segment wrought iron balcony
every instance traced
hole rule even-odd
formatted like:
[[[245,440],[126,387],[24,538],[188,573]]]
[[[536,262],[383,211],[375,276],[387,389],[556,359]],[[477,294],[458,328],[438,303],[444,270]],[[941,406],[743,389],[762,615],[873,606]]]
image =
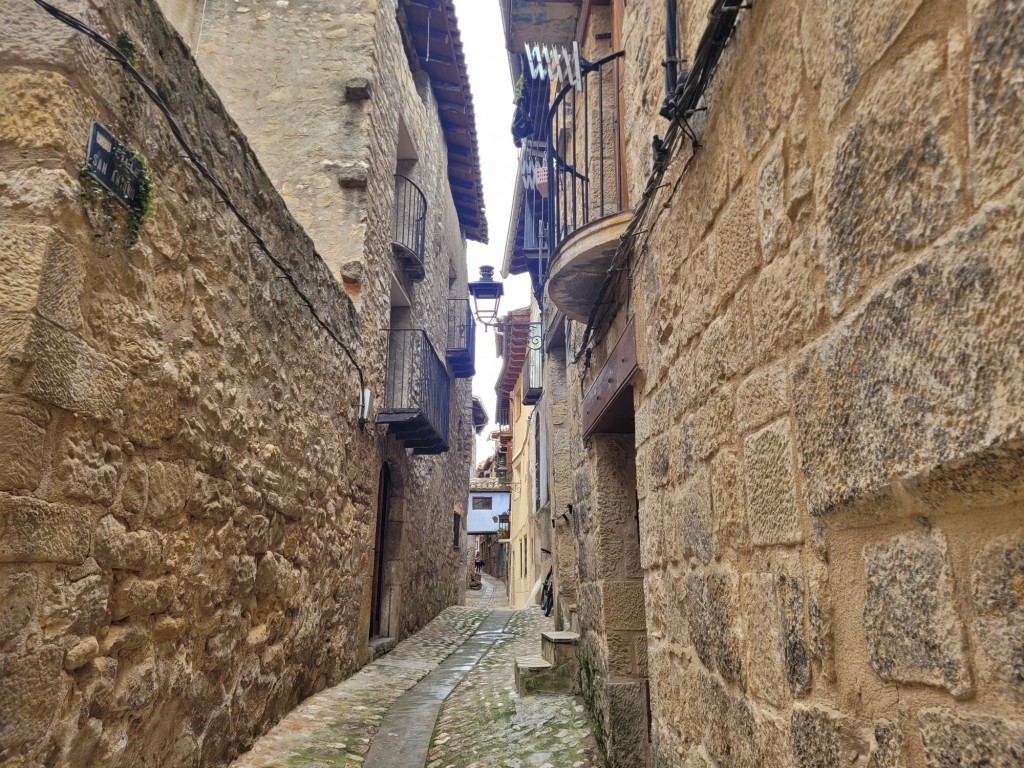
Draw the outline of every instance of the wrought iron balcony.
[[[583,66],[582,88],[566,85],[556,96],[549,111],[548,150],[548,241],[553,251],[548,277],[548,292],[555,305],[571,318],[586,321],[608,269],[619,238],[630,218],[624,164],[624,138],[622,128],[622,98],[624,53],[620,51]]]
[[[475,325],[471,310],[470,301],[466,299],[449,299],[448,306],[448,329],[446,359],[455,378],[471,378],[475,373]]]
[[[499,395],[495,420],[499,433],[511,434],[511,406],[508,392],[501,392]]]
[[[448,442],[451,384],[447,370],[431,344],[426,332],[420,329],[391,329],[387,331],[389,341],[388,360],[383,407],[378,411],[376,422],[389,425],[389,434],[396,436],[404,445],[418,454],[434,454],[446,452],[450,447]]]
[[[414,281],[422,280],[425,274],[425,235],[427,207],[425,197],[416,184],[403,175],[395,174],[395,214],[392,244],[393,250],[409,276]]]

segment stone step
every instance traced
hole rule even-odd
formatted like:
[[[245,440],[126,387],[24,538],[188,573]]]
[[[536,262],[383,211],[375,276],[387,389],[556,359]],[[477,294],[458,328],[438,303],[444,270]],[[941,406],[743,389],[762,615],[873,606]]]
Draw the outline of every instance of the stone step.
[[[541,635],[541,655],[545,660],[554,665],[558,665],[575,658],[576,645],[580,637],[578,633],[565,631],[543,631]]]
[[[574,658],[557,666],[538,656],[523,656],[516,658],[515,669],[515,680],[518,693],[523,696],[541,694],[574,694],[578,692],[577,673],[577,665]]]
[[[376,637],[369,640],[370,661],[380,658],[390,652],[397,644],[397,639],[392,637]]]

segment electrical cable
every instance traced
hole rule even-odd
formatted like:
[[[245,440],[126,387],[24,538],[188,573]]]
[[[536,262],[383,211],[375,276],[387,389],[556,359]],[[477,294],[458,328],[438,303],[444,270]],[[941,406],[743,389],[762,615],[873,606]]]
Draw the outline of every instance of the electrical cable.
[[[360,385],[360,411],[358,418],[361,431],[366,426],[362,413],[362,402],[365,385],[364,372],[351,351],[320,315],[309,297],[305,294],[288,268],[275,257],[255,227],[233,202],[225,189],[202,161],[185,137],[169,108],[157,92],[138,71],[124,53],[106,38],[75,17],[55,7],[44,0],[33,1],[54,18],[91,39],[113,56],[131,76],[163,115],[172,134],[194,167],[213,187],[223,202],[255,240],[257,246],[284,277],[310,313],[314,320],[345,354],[357,372]]]

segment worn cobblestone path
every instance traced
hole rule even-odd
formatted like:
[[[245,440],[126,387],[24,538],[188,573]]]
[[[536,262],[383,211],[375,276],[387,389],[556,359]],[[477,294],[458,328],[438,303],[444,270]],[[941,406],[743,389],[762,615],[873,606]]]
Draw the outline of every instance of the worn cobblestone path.
[[[234,768],[386,768],[534,768],[596,768],[602,765],[582,707],[574,696],[517,696],[514,681],[514,657],[539,652],[540,632],[552,624],[537,608],[509,612],[505,584],[484,574],[482,590],[468,592],[465,606],[450,607],[415,635],[398,644],[392,652],[371,663],[349,679],[304,701],[233,764]],[[406,711],[416,711],[416,720],[427,721],[441,704],[434,728],[400,728]],[[422,702],[434,698],[433,710],[423,709]]]

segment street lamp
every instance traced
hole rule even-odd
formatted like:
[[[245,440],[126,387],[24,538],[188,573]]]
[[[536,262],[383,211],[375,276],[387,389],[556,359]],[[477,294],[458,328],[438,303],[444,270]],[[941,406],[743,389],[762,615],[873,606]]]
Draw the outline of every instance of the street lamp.
[[[477,320],[486,327],[497,325],[498,309],[503,292],[503,284],[493,278],[494,268],[488,265],[480,266],[480,280],[468,283],[468,289],[473,298],[474,309]]]
[[[494,268],[488,265],[480,266],[480,280],[468,283],[468,291],[472,295],[475,319],[486,329],[494,329],[497,333],[505,334],[507,339],[525,340],[527,347],[531,350],[539,350],[542,345],[541,323],[536,321],[514,321],[511,316],[499,320],[498,310],[503,291],[503,284],[494,278]]]

